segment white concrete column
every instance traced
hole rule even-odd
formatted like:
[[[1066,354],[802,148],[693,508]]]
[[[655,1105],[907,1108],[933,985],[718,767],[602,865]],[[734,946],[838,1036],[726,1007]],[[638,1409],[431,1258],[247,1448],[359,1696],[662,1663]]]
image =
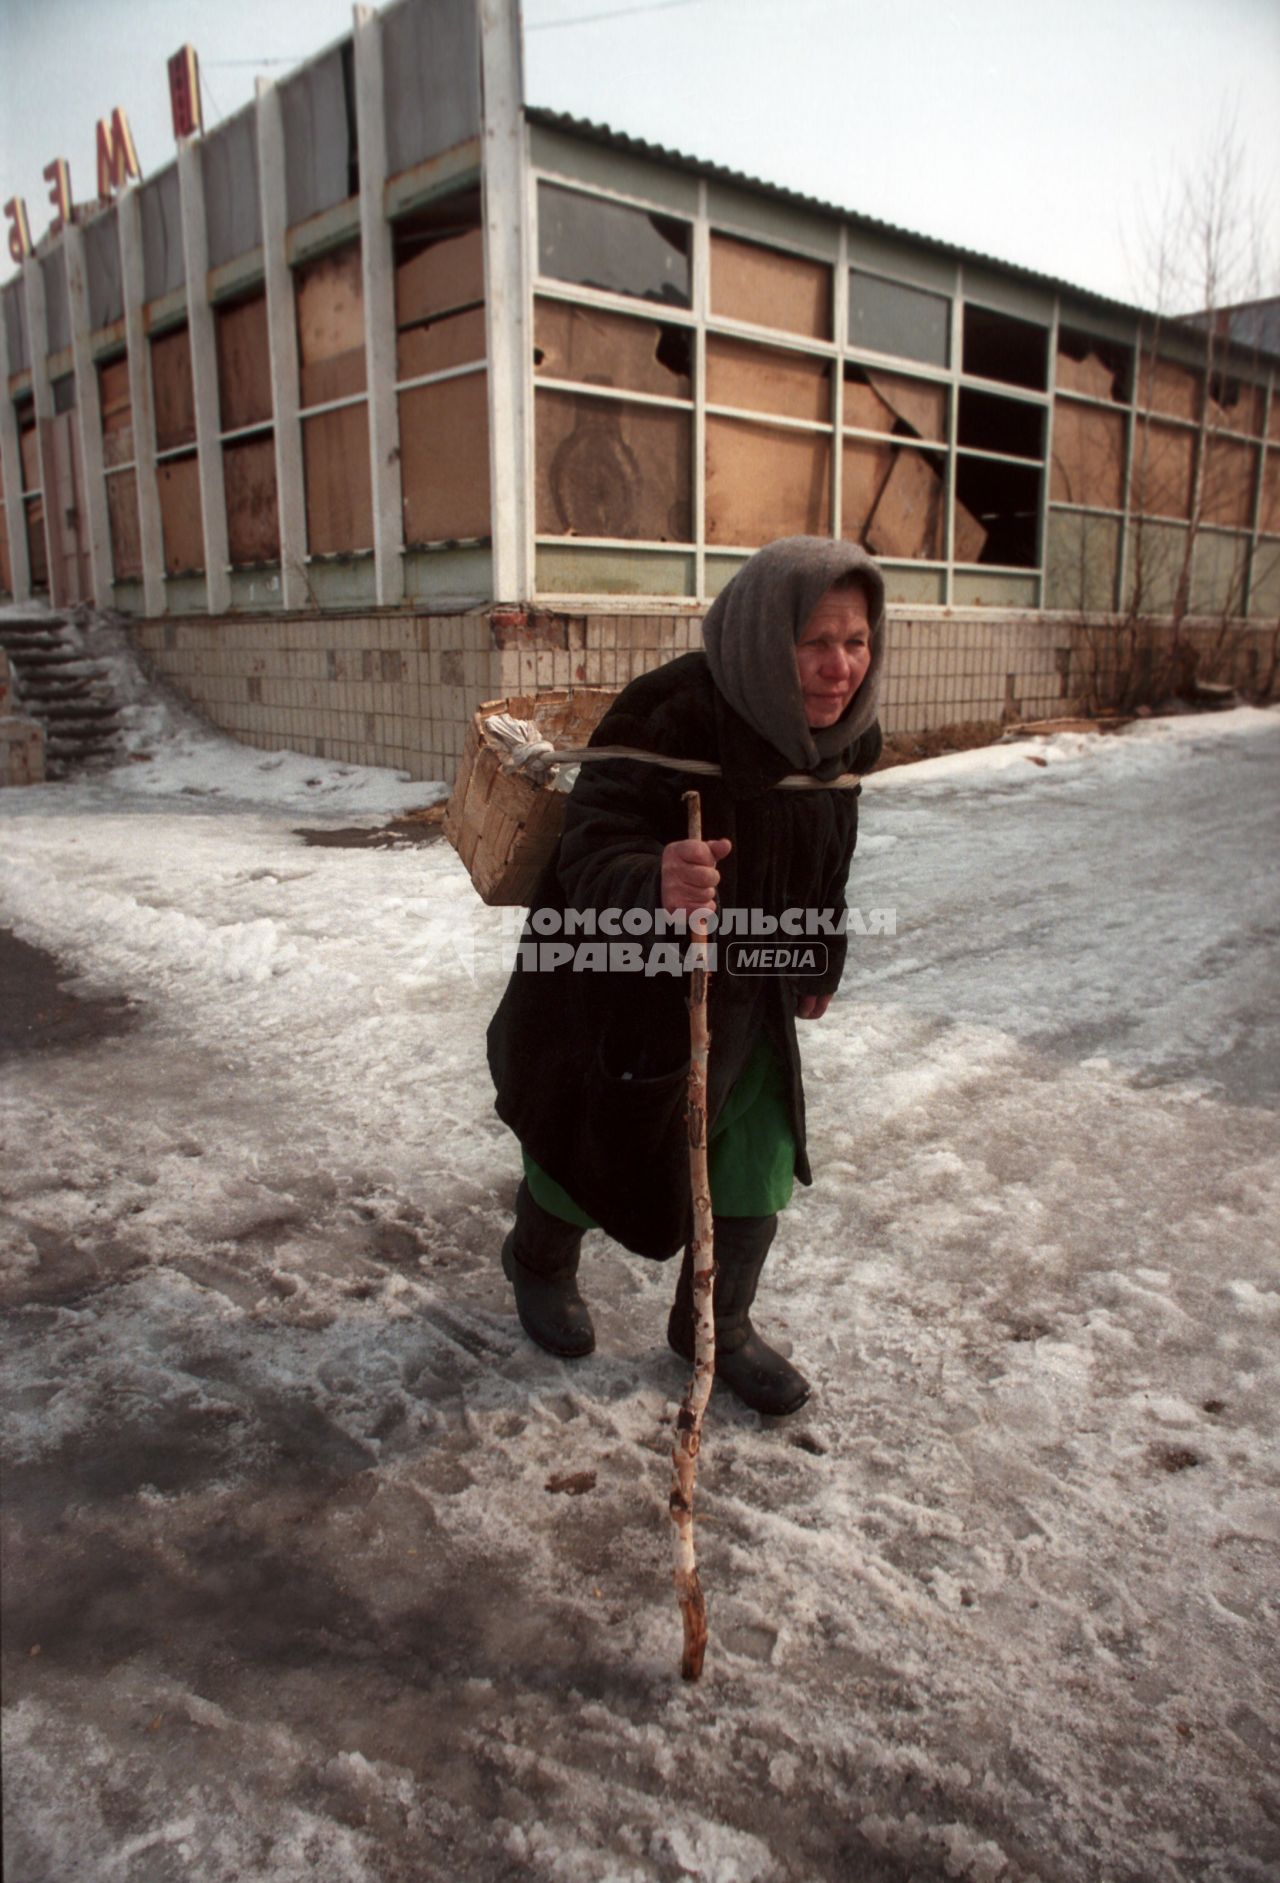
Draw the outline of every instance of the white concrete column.
[[[52,429],[53,412],[51,387],[48,371],[47,316],[42,263],[38,251],[29,256],[23,270],[34,413],[36,419],[45,543],[49,574],[49,597],[55,607],[65,602],[60,528],[56,516],[57,482]]]
[[[494,601],[515,605],[533,599],[533,483],[530,236],[527,195],[528,143],[524,114],[519,0],[478,0],[481,61],[483,199]]]
[[[149,618],[164,614],[165,606],[163,537],[156,464],[154,407],[148,338],[145,323],[145,284],[141,224],[141,196],[136,186],[124,190],[118,198],[118,227],[129,377],[139,536],[143,568],[144,611]]]
[[[29,601],[31,595],[30,572],[23,500],[19,438],[14,404],[8,390],[10,375],[7,324],[0,306],[0,473],[3,479],[6,524],[14,599],[21,602]]]
[[[304,608],[308,601],[305,496],[299,402],[299,367],[293,284],[286,251],[287,218],[283,120],[279,94],[274,84],[259,78],[257,96],[258,167],[269,346],[281,564],[282,605],[287,610]]]
[[[92,594],[97,607],[110,606],[113,576],[105,479],[99,382],[90,344],[91,332],[83,229],[73,224],[65,232],[64,243],[76,389],[76,403]]]
[[[204,546],[207,605],[210,614],[224,614],[230,606],[229,555],[213,312],[208,297],[208,251],[203,172],[199,139],[191,138],[179,145],[178,168]]]
[[[353,8],[354,71],[359,155],[361,245],[372,496],[377,601],[381,604],[397,603],[404,595],[404,537],[396,379],[396,344],[392,231],[383,209],[387,169],[381,28],[376,12],[359,4]]]

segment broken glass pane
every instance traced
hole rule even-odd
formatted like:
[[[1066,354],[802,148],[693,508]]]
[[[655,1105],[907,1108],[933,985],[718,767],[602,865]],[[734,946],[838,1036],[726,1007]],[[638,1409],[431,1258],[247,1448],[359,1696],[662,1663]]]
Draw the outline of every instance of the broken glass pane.
[[[691,231],[688,222],[566,189],[550,183],[539,184],[539,265],[543,275],[570,283],[685,308],[691,305]]]
[[[1048,331],[1044,326],[965,302],[964,310],[963,371],[967,374],[1033,389],[1045,389],[1047,382],[1047,353]]]
[[[1041,477],[1040,468],[959,454],[956,465],[956,561],[971,560],[998,566],[1029,567],[1036,566]],[[960,557],[960,519],[965,513],[985,530],[985,540],[976,555]]]
[[[1039,459],[1043,454],[1044,409],[1038,406],[962,387],[959,396],[958,441],[961,446],[1013,456]]]
[[[858,271],[852,271],[850,283],[850,346],[938,365],[948,364],[950,303],[944,297]]]

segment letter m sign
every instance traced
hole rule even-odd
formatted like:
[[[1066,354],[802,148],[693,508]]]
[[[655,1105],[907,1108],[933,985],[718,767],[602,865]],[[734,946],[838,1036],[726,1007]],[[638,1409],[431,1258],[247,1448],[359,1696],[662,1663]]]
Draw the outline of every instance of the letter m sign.
[[[97,127],[97,181],[99,198],[106,200],[116,193],[128,179],[138,180],[141,174],[127,118],[123,110],[117,106],[108,119],[99,120]]]

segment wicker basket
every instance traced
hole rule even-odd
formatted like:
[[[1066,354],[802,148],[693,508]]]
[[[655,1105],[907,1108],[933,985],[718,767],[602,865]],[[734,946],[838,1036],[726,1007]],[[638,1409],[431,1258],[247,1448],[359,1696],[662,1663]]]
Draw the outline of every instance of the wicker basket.
[[[485,702],[474,713],[445,818],[444,833],[462,859],[481,898],[490,905],[528,906],[533,887],[557,841],[563,821],[566,794],[503,767],[499,747],[486,731],[486,719],[501,712],[536,722],[542,734],[559,749],[571,750],[586,745],[594,728],[617,695],[610,688],[582,687]]]

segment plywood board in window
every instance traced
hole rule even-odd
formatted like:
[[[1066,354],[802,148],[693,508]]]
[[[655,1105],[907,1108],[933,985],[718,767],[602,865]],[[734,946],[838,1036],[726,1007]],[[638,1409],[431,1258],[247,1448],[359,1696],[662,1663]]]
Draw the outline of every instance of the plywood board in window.
[[[401,331],[397,336],[397,378],[403,380],[445,370],[452,367],[484,360],[486,356],[485,312],[482,306]]]
[[[1255,471],[1257,454],[1256,448],[1241,442],[1211,437],[1207,443],[1203,484],[1203,517],[1206,522],[1237,529],[1248,529],[1252,522]]]
[[[944,386],[904,376],[873,372],[868,375],[872,389],[889,407],[897,419],[907,425],[919,437],[927,441],[944,442],[947,436],[948,389]]]
[[[843,446],[842,465],[842,536],[848,540],[862,541],[892,467],[896,453],[893,445],[846,439]]]
[[[105,481],[114,580],[120,582],[142,578],[143,570],[135,471],[131,469],[108,477]]]
[[[539,533],[648,541],[690,541],[692,536],[691,471],[692,414],[676,409],[629,404],[625,401],[541,390],[536,397],[536,514]]]
[[[1201,378],[1199,373],[1170,361],[1144,355],[1139,364],[1139,404],[1141,408],[1188,420],[1199,418]]]
[[[71,605],[90,598],[91,588],[84,528],[83,482],[80,471],[78,429],[74,410],[66,410],[55,414],[51,429],[55,501],[49,512],[56,529],[55,552],[58,558],[60,576],[57,596],[61,604]]]
[[[367,384],[360,246],[355,242],[297,270],[295,285],[301,397],[304,408],[365,391]]]
[[[846,427],[885,433],[892,433],[898,417],[893,410],[868,382],[846,375],[844,394],[844,423]]]
[[[134,456],[129,371],[127,357],[117,359],[98,366],[99,392],[103,439],[103,462],[108,466],[131,462]]]
[[[711,237],[711,288],[713,313],[819,339],[831,338],[831,268],[823,263],[714,233]]]
[[[1116,373],[1097,354],[1090,352],[1081,360],[1060,349],[1056,355],[1055,384],[1059,390],[1074,392],[1100,400],[1111,400],[1114,395]]]
[[[38,424],[32,423],[22,426],[19,434],[22,487],[24,491],[41,490],[43,483],[43,469],[40,448],[40,436]]]
[[[683,399],[692,395],[691,354],[693,335],[688,329],[552,300],[539,300],[535,307],[535,371],[541,375]]]
[[[280,561],[274,444],[271,434],[233,442],[224,447],[223,459],[230,563],[236,567]]]
[[[444,238],[395,263],[395,313],[398,329],[484,299],[483,244],[481,230],[477,228]]]
[[[1122,414],[1060,400],[1054,406],[1051,500],[1096,508],[1120,509],[1123,502],[1125,420]]]
[[[364,402],[304,420],[302,429],[306,499],[308,549],[314,556],[370,549],[373,545],[373,528],[368,409]]]
[[[1216,394],[1211,390],[1206,407],[1206,423],[1211,430],[1226,430],[1258,436],[1262,433],[1264,393],[1262,388],[1236,380],[1224,378],[1216,383]]]
[[[1181,429],[1148,422],[1139,422],[1134,439],[1130,508],[1145,515],[1186,518],[1190,512],[1195,434]]]
[[[49,590],[49,562],[44,520],[44,506],[42,497],[25,499],[24,505],[31,587],[41,590]]]
[[[1263,467],[1259,527],[1262,532],[1280,534],[1280,453],[1270,449],[1266,456]]]
[[[165,570],[168,576],[203,571],[205,563],[198,463],[193,453],[181,458],[167,460],[156,466],[161,515]]]
[[[709,415],[707,420],[706,493],[706,539],[709,544],[755,546],[787,534],[830,534],[831,438],[827,434],[797,432]]]
[[[405,542],[411,544],[490,536],[491,526],[487,398],[487,376],[480,373],[402,392],[399,401]]]
[[[215,324],[221,427],[227,432],[272,419],[272,395],[265,293],[236,304],[216,309]]]
[[[706,346],[708,403],[831,423],[832,411],[830,364],[826,361],[709,334]]]
[[[866,532],[866,543],[875,555],[904,560],[938,560],[943,552],[945,482],[923,454],[907,447],[898,450]]]
[[[185,326],[152,339],[151,356],[155,411],[156,447],[162,451],[194,442],[196,434],[189,329]]]

